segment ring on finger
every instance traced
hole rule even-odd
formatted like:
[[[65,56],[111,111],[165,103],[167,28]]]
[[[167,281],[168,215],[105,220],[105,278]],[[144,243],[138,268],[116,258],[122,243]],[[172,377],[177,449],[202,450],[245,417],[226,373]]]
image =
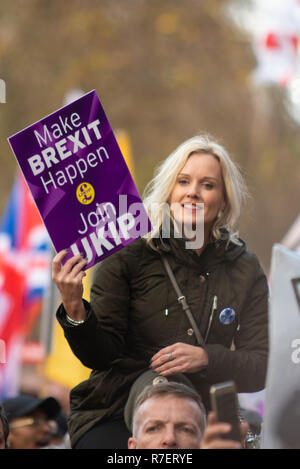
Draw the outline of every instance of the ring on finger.
[[[168,357],[168,361],[172,361],[174,359],[172,355],[172,352],[168,352],[167,357]]]

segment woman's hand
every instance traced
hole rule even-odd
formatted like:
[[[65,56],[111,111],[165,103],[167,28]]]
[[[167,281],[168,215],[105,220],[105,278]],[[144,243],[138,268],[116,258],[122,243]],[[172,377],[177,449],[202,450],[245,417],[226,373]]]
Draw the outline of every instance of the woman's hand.
[[[208,357],[206,351],[201,347],[191,345],[183,343],[177,343],[162,349],[152,357],[151,367],[159,374],[166,376],[178,373],[196,373],[208,365]]]
[[[65,310],[70,318],[78,321],[85,319],[86,315],[82,300],[83,290],[82,280],[86,273],[82,269],[88,262],[80,255],[72,256],[63,266],[61,263],[68,251],[61,251],[54,257],[52,265],[52,278],[59,290],[61,295]]]

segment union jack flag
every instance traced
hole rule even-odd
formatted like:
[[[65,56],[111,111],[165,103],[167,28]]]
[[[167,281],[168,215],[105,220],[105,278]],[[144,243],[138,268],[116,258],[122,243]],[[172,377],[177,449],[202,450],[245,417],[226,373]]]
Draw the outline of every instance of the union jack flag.
[[[283,87],[287,86],[295,76],[299,76],[300,70],[299,40],[300,28],[300,0],[256,0],[256,14],[259,21],[256,21],[253,31],[254,35],[254,48],[257,60],[257,67],[254,72],[253,77],[256,82],[261,83],[275,83]]]
[[[21,349],[26,336],[30,331],[38,313],[40,312],[43,295],[49,283],[50,248],[48,235],[24,179],[22,174],[18,172],[0,227],[0,336],[2,347],[2,359],[0,363],[0,400],[17,394],[21,362]]]

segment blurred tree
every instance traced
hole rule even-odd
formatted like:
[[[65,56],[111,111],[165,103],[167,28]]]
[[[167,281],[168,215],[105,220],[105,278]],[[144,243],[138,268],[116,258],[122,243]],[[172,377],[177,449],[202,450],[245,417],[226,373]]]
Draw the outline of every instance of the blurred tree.
[[[253,89],[248,80],[249,74],[255,64],[249,38],[232,24],[225,13],[226,0],[125,0],[73,0],[67,3],[56,0],[2,0],[0,6],[0,77],[7,83],[7,104],[0,104],[0,156],[2,169],[0,176],[0,211],[3,207],[12,182],[16,164],[6,141],[7,137],[62,106],[64,96],[71,88],[96,89],[113,128],[125,128],[131,138],[137,184],[141,192],[152,175],[155,165],[185,139],[199,132],[211,133],[226,146],[244,170],[253,198],[249,209],[243,214],[241,235],[248,240],[249,247],[256,251],[268,269],[272,243],[280,240],[299,210],[297,196],[300,176],[298,151],[300,140],[298,128],[285,113],[283,105],[284,95],[275,89]]]

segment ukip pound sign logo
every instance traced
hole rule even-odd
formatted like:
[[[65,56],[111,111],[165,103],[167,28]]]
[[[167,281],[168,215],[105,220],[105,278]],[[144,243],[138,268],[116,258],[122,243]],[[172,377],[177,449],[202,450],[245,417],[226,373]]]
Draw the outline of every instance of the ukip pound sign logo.
[[[0,79],[0,103],[6,103],[6,85],[4,80]]]
[[[76,194],[78,201],[82,204],[87,205],[93,202],[93,201],[95,197],[95,191],[92,185],[88,183],[84,182],[85,183],[82,183],[77,187]]]

